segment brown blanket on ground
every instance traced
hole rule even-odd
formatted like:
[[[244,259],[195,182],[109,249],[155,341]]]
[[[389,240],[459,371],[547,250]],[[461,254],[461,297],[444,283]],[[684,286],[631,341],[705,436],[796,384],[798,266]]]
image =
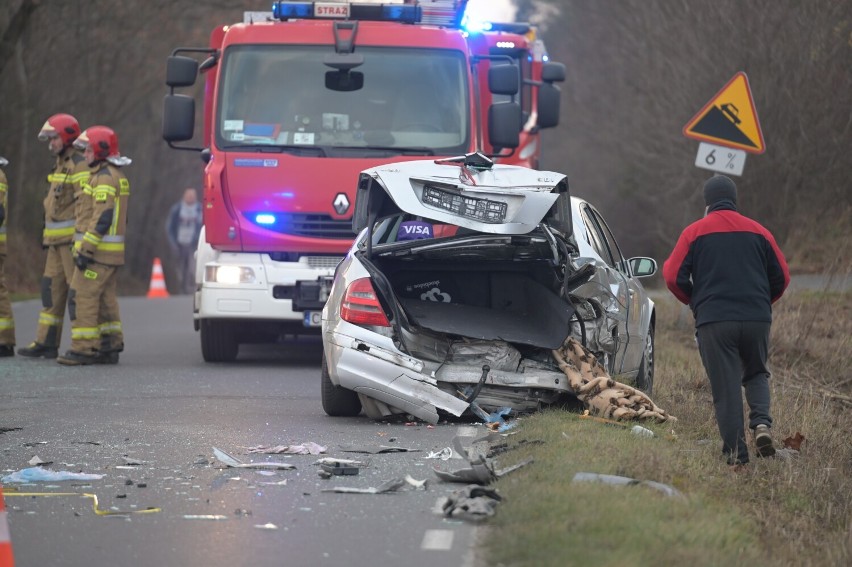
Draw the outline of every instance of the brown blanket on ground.
[[[594,355],[574,339],[569,337],[560,349],[551,351],[559,366],[566,375],[575,394],[590,410],[593,414],[608,418],[621,420],[636,419],[654,419],[659,422],[676,421],[675,417],[656,405],[645,393],[633,387],[614,381]]]

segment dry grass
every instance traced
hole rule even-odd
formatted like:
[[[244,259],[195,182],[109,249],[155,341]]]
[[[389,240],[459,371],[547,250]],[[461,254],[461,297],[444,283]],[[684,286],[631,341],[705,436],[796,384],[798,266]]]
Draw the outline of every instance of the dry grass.
[[[497,486],[506,499],[489,528],[485,554],[492,565],[561,565],[591,562],[604,565],[681,564],[846,565],[852,560],[852,388],[852,374],[848,366],[852,358],[852,294],[790,293],[776,307],[771,356],[774,433],[777,443],[798,432],[806,437],[799,456],[793,459],[754,459],[744,472],[735,473],[723,462],[708,383],[693,340],[692,317],[671,300],[658,303],[656,402],[680,419],[673,427],[650,425],[658,438],[641,440],[622,428],[590,423],[566,412],[551,411],[523,419],[517,439],[543,438],[545,445],[519,447],[501,458],[501,467],[532,455],[536,463],[499,481]],[[642,487],[579,486],[570,482],[575,471],[615,474],[668,483],[687,495],[684,500],[670,499]]]

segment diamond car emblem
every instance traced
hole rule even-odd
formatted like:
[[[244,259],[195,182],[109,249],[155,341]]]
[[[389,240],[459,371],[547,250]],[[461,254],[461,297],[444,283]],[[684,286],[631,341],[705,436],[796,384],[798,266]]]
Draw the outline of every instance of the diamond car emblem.
[[[346,213],[350,207],[350,203],[348,197],[343,193],[338,193],[335,198],[333,202],[333,206],[338,215],[342,215]]]

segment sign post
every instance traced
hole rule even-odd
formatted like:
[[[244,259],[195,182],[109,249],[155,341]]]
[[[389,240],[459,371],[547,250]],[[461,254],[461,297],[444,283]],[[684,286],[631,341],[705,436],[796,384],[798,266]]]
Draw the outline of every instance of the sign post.
[[[697,167],[734,175],[742,175],[747,152],[760,154],[765,152],[765,143],[758,119],[747,77],[744,72],[739,72],[683,127],[683,134],[687,137],[701,141],[695,163]]]

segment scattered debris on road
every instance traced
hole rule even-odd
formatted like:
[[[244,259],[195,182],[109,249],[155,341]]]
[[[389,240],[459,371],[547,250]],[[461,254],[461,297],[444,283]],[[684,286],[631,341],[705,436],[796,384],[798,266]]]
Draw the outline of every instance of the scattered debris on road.
[[[472,484],[453,492],[450,496],[439,499],[434,510],[448,518],[468,520],[478,522],[495,515],[497,506],[503,500],[496,489]]]
[[[316,455],[326,453],[327,447],[311,442],[291,445],[264,446],[262,445],[246,448],[249,453],[276,454],[285,454]]]
[[[51,498],[62,497],[72,497],[87,498],[92,500],[93,512],[98,516],[124,516],[132,514],[145,514],[162,512],[162,509],[158,507],[149,507],[139,510],[116,510],[118,509],[106,510],[100,509],[97,495],[92,493],[60,492],[23,492],[9,491],[7,488],[3,495],[5,498],[14,497],[36,498],[41,497],[47,497]]]
[[[393,446],[381,445],[375,447],[352,445],[347,445],[345,446],[341,446],[341,451],[346,452],[372,454],[394,453],[401,452],[419,452],[421,449]]]
[[[214,454],[217,459],[228,467],[233,468],[260,469],[291,470],[298,468],[290,463],[274,462],[244,463],[234,457],[215,447],[213,447]]]
[[[44,482],[56,482],[74,480],[99,480],[107,475],[101,474],[77,473],[69,471],[55,471],[40,466],[36,466],[17,471],[5,476],[0,479],[3,483],[21,483]]]
[[[383,483],[377,487],[362,488],[348,487],[336,487],[328,489],[323,489],[322,492],[361,494],[383,494],[397,491],[406,484],[406,480],[402,479],[393,479]]]

